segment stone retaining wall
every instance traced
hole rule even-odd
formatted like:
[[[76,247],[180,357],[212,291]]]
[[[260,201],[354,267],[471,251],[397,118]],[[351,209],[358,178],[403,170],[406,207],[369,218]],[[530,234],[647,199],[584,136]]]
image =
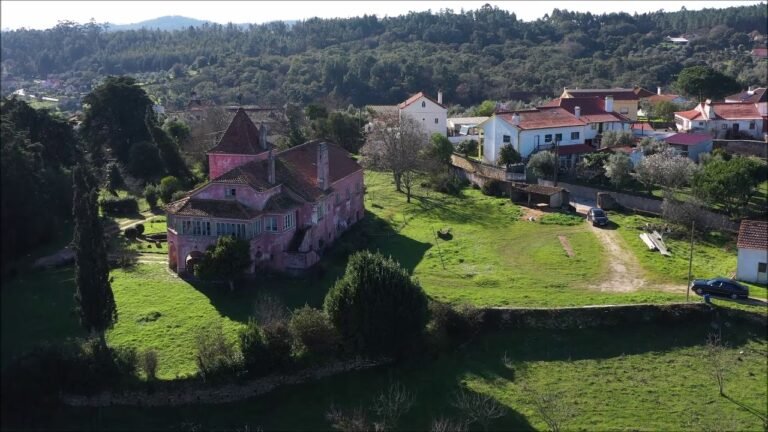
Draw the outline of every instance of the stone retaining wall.
[[[764,141],[738,140],[713,140],[713,149],[722,148],[728,153],[749,156],[756,156],[764,159],[768,158],[768,142]]]

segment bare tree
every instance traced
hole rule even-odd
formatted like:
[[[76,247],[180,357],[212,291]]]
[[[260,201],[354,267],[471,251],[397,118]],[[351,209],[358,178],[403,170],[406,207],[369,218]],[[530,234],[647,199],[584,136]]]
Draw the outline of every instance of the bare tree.
[[[397,191],[402,192],[404,187],[407,197],[407,203],[411,198],[411,192],[417,174],[425,169],[425,160],[429,142],[429,138],[420,123],[407,114],[401,117],[397,111],[378,114],[374,120],[373,125],[364,145],[361,149],[362,161],[368,167],[375,169],[392,172],[393,177]]]
[[[724,379],[727,366],[726,361],[726,351],[719,335],[711,333],[708,338],[706,346],[706,357],[710,367],[710,371],[718,386],[720,395],[724,397]]]
[[[528,395],[535,408],[537,413],[547,425],[551,432],[560,432],[567,421],[574,417],[575,413],[573,406],[566,401],[562,396],[552,392],[540,392],[527,384],[523,384],[522,388]]]
[[[190,128],[190,132],[191,138],[185,142],[182,148],[180,149],[187,159],[196,162],[203,162],[206,157],[205,152],[209,150],[217,144],[219,138],[221,137],[231,121],[233,114],[228,112],[224,107],[207,107],[205,110],[188,114],[181,120],[187,123]]]
[[[434,420],[433,421],[430,428],[430,432],[467,432],[468,430],[467,425],[463,422],[455,422],[446,418],[442,417]]]
[[[502,417],[507,414],[507,409],[497,401],[490,395],[473,392],[462,389],[454,393],[452,399],[451,404],[462,412],[466,417],[469,424],[474,423],[479,423],[486,432],[492,420]]]
[[[376,423],[384,430],[395,428],[401,416],[410,410],[414,402],[414,396],[401,383],[392,383],[388,388],[375,396],[372,406],[372,410],[379,416],[380,421]]]
[[[254,306],[254,315],[257,322],[261,325],[266,325],[275,322],[288,320],[288,311],[284,304],[277,298],[268,294],[264,294],[257,297]]]
[[[336,430],[344,432],[363,432],[372,430],[372,427],[368,424],[368,420],[363,409],[360,407],[349,412],[332,406],[326,414],[326,418],[331,422],[331,427]]]

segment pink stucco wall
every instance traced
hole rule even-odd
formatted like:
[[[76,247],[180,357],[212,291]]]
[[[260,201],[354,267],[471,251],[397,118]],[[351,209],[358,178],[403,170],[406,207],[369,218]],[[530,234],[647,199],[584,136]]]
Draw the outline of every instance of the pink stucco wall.
[[[259,193],[249,186],[241,184],[215,183],[210,183],[193,194],[195,197],[201,199],[223,200],[234,199],[246,206],[260,210],[264,208],[269,199],[274,195],[280,193],[282,189],[282,185],[277,185],[273,188]],[[228,197],[226,194],[227,189],[236,189],[235,198]]]
[[[209,178],[213,179],[231,170],[248,162],[258,160],[265,160],[268,156],[268,152],[265,151],[256,155],[234,154],[220,154],[212,153],[208,154],[209,166]]]
[[[259,217],[277,216],[279,233],[263,232],[250,240],[251,256],[254,264],[250,270],[252,272],[264,267],[282,271],[291,268],[311,267],[319,260],[319,255],[335,241],[345,230],[364,216],[363,186],[363,174],[362,169],[339,180],[331,185],[330,194],[321,202],[325,207],[325,216],[313,224],[313,213],[314,203],[304,203],[289,211],[296,215],[296,226],[283,232],[284,217],[287,212],[265,214]],[[184,271],[186,258],[193,250],[204,252],[206,248],[216,242],[217,236],[194,236],[177,234],[169,223],[168,233],[169,249],[169,259],[175,256],[178,271]],[[302,249],[302,253],[292,253],[287,250],[298,229],[307,229],[304,245],[306,250]],[[225,185],[215,184],[199,190],[195,196],[205,197],[211,199],[224,199],[217,196],[219,192],[223,198]],[[254,207],[262,208],[269,196],[276,192],[271,190],[259,195],[252,191]],[[210,219],[213,228],[216,222],[228,222],[223,219]],[[240,199],[241,193],[239,189],[236,196]],[[241,196],[247,197],[245,190]],[[243,223],[233,220],[229,222]],[[238,186],[244,189],[248,186]]]

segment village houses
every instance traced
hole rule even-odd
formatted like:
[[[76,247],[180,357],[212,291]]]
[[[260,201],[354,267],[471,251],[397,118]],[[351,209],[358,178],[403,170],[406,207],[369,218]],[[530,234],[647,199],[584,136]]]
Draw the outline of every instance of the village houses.
[[[397,112],[401,119],[403,115],[408,115],[421,124],[426,134],[430,136],[436,132],[447,137],[447,108],[443,105],[442,96],[442,92],[438,91],[437,100],[434,100],[423,92],[416,93],[398,105],[369,105],[368,108],[375,113],[380,113]]]
[[[724,102],[714,102],[709,99],[699,104],[691,110],[675,113],[675,121],[678,130],[686,132],[696,131],[710,133],[713,138],[723,139],[736,139],[743,136],[747,136],[756,139],[763,139],[766,132],[766,122],[768,118],[768,94],[765,88],[749,89],[748,91],[726,97]]]
[[[207,247],[213,245],[221,235],[231,235],[249,241],[252,263],[247,272],[253,273],[262,268],[293,272],[306,269],[318,262],[322,254],[344,231],[363,217],[363,169],[343,148],[319,139],[277,153],[267,139],[267,127],[258,128],[242,109],[237,111],[229,126],[215,147],[208,152],[210,182],[191,191],[183,198],[167,205],[169,267],[179,273],[192,270],[192,266],[201,258]]]

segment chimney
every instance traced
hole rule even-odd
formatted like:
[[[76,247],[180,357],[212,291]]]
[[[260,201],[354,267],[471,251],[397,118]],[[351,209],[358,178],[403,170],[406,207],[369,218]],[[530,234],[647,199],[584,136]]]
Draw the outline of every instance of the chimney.
[[[262,123],[260,128],[259,129],[259,143],[262,148],[263,149],[267,149],[267,129],[266,125]]]
[[[442,104],[443,103],[443,99],[442,97],[443,95],[441,90],[439,90],[437,94],[437,100],[438,104]]]
[[[605,111],[608,112],[613,112],[613,96],[609,95],[605,97]]]
[[[575,109],[575,115],[576,119],[580,119],[581,113],[581,108],[578,106],[576,106]]]
[[[273,185],[276,183],[275,172],[275,159],[273,154],[272,149],[269,150],[268,161],[268,182]]]
[[[329,185],[328,183],[329,177],[329,171],[328,150],[326,142],[321,142],[318,144],[317,161],[317,179],[318,187],[323,191],[327,189]]]
[[[662,90],[660,86],[657,86],[657,95],[661,95],[662,94]]]
[[[754,94],[754,90],[752,86],[748,86],[747,94],[749,95],[753,95]]]
[[[514,113],[512,116],[512,124],[516,126],[518,126],[520,123],[520,117],[518,113]]]
[[[705,103],[704,112],[708,120],[710,120],[714,119],[715,115],[715,111],[713,106],[712,105],[712,101],[711,99],[707,99]]]

